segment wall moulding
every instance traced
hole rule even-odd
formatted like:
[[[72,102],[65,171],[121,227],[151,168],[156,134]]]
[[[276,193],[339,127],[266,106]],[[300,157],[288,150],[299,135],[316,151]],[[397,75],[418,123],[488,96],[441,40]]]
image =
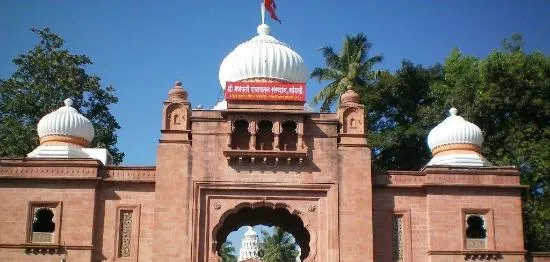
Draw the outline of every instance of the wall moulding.
[[[481,169],[455,170],[448,170],[445,172],[439,172],[431,173],[431,169],[422,171],[408,171],[404,172],[394,171],[390,171],[384,174],[378,174],[373,177],[373,184],[377,187],[417,187],[450,186],[492,187],[499,187],[522,188],[518,173],[496,174],[490,170]]]

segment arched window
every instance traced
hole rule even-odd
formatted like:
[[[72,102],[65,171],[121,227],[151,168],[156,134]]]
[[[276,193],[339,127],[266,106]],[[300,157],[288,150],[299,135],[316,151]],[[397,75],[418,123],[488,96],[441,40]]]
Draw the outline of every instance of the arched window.
[[[484,220],[481,216],[477,215],[470,215],[467,219],[466,237],[470,239],[485,239],[487,236],[487,231],[485,228],[485,224]]]
[[[51,233],[55,231],[55,224],[53,221],[54,213],[49,209],[47,208],[43,208],[36,211],[33,224],[32,227],[33,232],[46,232]]]
[[[273,123],[267,120],[263,120],[258,122],[258,130],[256,136],[256,149],[259,150],[273,150],[273,146],[274,136],[273,131],[272,133]]]
[[[468,214],[466,217],[466,230],[465,228],[466,234],[466,249],[487,249],[487,228],[486,224],[485,215],[481,214]]]
[[[49,208],[43,207],[45,208],[41,208],[35,209],[32,225],[32,229],[31,242],[36,243],[52,243],[54,231],[55,231],[55,224],[53,220],[54,218],[54,212]]]
[[[280,150],[287,151],[293,151],[297,150],[297,145],[298,135],[296,129],[297,131],[297,124],[293,121],[288,120],[282,123],[282,131],[280,135],[280,144],[279,146]]]
[[[240,120],[236,120],[233,124],[233,130],[231,139],[232,143],[231,144],[232,149],[240,149],[245,150],[249,149],[250,139],[251,134],[250,133],[248,129],[249,128],[249,124],[246,120],[242,119],[238,119]]]

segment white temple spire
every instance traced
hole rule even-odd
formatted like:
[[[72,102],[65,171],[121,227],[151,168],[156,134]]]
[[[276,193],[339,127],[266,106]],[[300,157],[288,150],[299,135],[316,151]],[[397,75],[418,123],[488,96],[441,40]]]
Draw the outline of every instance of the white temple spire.
[[[259,253],[260,249],[260,245],[258,236],[257,234],[251,226],[248,226],[248,229],[243,238],[241,248],[240,248],[238,261],[245,261],[251,259],[260,259]]]
[[[262,0],[261,7],[261,20],[262,24],[265,24],[265,4]]]

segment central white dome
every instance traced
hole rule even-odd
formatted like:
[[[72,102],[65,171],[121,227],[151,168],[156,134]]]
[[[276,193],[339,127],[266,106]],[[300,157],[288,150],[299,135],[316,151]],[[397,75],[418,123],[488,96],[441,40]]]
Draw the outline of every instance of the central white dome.
[[[225,57],[220,66],[219,77],[221,88],[225,89],[226,82],[240,81],[253,78],[265,78],[279,80],[296,83],[305,83],[307,79],[307,69],[302,58],[286,44],[271,36],[269,26],[264,23],[257,27],[258,35],[247,41],[237,46],[230,54]]]

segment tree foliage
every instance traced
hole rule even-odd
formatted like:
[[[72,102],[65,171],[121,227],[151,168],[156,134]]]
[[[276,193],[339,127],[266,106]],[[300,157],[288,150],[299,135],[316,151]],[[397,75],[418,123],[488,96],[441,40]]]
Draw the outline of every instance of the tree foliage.
[[[272,235],[265,231],[262,231],[263,236],[262,249],[264,252],[263,261],[268,262],[295,262],[298,255],[298,253],[294,239],[291,234],[286,232],[280,227],[276,227]]]
[[[354,36],[347,35],[344,41],[342,50],[340,54],[335,53],[332,47],[325,47],[321,48],[325,61],[326,67],[313,69],[310,77],[321,81],[326,81],[330,82],[313,98],[313,104],[322,103],[321,107],[321,111],[329,111],[331,106],[347,88],[360,87],[366,86],[370,80],[375,79],[376,73],[371,69],[374,65],[382,61],[382,57],[378,56],[368,57],[368,53],[372,45],[367,39],[364,34],[360,33]]]
[[[219,252],[219,256],[221,257],[222,261],[223,262],[236,262],[237,260],[237,258],[235,254],[235,248],[230,241],[228,241],[223,244],[222,245]]]
[[[102,87],[98,76],[86,72],[85,67],[93,62],[85,55],[72,54],[64,46],[64,40],[49,29],[31,29],[40,37],[40,42],[27,52],[16,57],[13,62],[16,66],[15,72],[7,79],[0,79],[0,156],[24,156],[35,148],[38,144],[36,129],[37,124],[40,118],[62,106],[62,101],[70,97],[74,101],[73,106],[93,123],[95,130],[95,137],[91,144],[92,147],[107,148],[113,156],[115,163],[120,163],[124,155],[116,146],[117,139],[116,130],[121,128],[109,110],[109,105],[119,102],[112,86]]]
[[[441,66],[437,65],[428,69],[405,60],[400,69],[393,74],[386,72],[381,73],[373,88],[367,90],[362,89],[360,93],[363,103],[367,105],[368,113],[367,117],[369,132],[368,141],[373,149],[374,167],[378,170],[396,169],[409,170],[419,169],[430,160],[430,151],[425,142],[428,132],[441,118],[439,112],[433,116],[431,106],[434,102],[434,98],[429,97],[431,82],[442,80],[442,71]]]

